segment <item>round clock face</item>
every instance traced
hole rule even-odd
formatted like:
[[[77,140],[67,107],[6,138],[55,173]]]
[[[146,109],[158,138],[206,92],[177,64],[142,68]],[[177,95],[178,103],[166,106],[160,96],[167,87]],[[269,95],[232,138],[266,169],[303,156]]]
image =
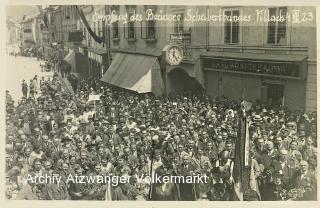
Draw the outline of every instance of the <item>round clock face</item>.
[[[174,46],[171,46],[167,49],[166,54],[166,58],[167,62],[171,65],[177,65],[182,61],[183,57],[183,51],[181,47],[173,45]]]

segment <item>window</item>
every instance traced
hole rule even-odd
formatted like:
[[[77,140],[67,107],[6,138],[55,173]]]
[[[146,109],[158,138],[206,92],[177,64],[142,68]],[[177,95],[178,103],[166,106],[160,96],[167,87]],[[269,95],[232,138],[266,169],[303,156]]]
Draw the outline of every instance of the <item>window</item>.
[[[239,43],[239,23],[238,19],[239,15],[239,10],[227,10],[229,11],[225,11],[224,14],[226,17],[227,18],[224,24],[224,43],[229,44],[235,44]]]
[[[119,21],[114,21],[116,22],[112,22],[111,25],[112,26],[111,30],[111,34],[113,39],[118,39],[119,37]],[[116,15],[119,15],[119,11],[120,9],[119,5],[112,5],[111,7],[110,5],[110,10],[109,12],[110,14],[114,11]]]
[[[184,15],[183,13],[179,13],[181,14],[176,14],[180,16],[180,19],[178,21],[174,21],[174,33],[183,33],[184,29],[183,27]]]
[[[134,21],[130,21],[130,17],[133,16],[133,12],[131,11],[129,14],[128,29],[128,34],[127,38],[129,39],[133,39],[135,38],[135,34]]]
[[[155,39],[155,21],[153,20],[148,20],[147,23],[147,28],[146,26],[147,32],[147,38],[150,39]]]
[[[268,37],[267,42],[268,44],[279,45],[284,45],[286,42],[286,17],[287,11],[286,7],[281,7],[279,8],[269,8],[269,15],[272,19],[273,15],[275,17],[283,17],[283,21],[269,21],[268,26]]]
[[[66,19],[70,19],[70,8],[68,6],[66,9]]]
[[[115,22],[113,22],[112,25],[112,38],[119,38],[119,22],[117,21]]]

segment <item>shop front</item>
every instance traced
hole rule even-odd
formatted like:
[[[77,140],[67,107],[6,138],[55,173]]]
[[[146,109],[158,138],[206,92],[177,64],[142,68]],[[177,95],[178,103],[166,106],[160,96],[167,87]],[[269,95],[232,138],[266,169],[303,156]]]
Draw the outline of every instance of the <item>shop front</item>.
[[[284,105],[291,109],[296,109],[301,107],[305,107],[306,95],[306,83],[307,69],[306,56],[298,55],[283,55],[244,53],[216,52],[207,52],[201,55],[202,65],[204,73],[205,87],[207,94],[212,97],[226,96],[230,99],[236,100],[242,98],[252,102],[257,100],[261,101],[269,106],[275,106]]]
[[[77,64],[77,72],[83,77],[87,77],[89,76],[88,63],[88,50],[86,46],[79,46],[78,51],[75,55],[75,59]]]
[[[104,50],[95,49],[89,48],[88,51],[88,60],[89,76],[93,78],[100,79],[106,71],[108,64],[107,55],[108,53]]]

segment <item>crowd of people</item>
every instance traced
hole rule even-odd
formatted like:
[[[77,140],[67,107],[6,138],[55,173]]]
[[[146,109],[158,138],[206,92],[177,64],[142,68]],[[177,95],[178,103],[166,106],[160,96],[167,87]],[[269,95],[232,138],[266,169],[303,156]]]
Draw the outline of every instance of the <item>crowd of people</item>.
[[[7,199],[50,200],[178,200],[184,201],[193,200],[226,201],[239,199],[234,188],[235,180],[233,172],[239,134],[239,122],[243,108],[241,100],[233,101],[224,97],[212,99],[203,93],[171,95],[164,97],[155,97],[150,94],[140,94],[108,85],[99,81],[81,78],[73,80],[74,94],[68,93],[62,88],[57,73],[50,79],[41,79],[40,86],[35,85],[29,89],[24,85],[21,98],[15,106],[8,90],[6,94],[6,194]],[[306,112],[303,108],[293,111],[280,106],[268,107],[257,101],[246,112],[249,129],[249,159],[245,178],[243,182],[244,200],[316,200],[317,151],[316,112]],[[171,175],[183,176],[199,174],[208,176],[208,183],[142,183],[136,180],[112,186],[108,183],[66,183],[66,177],[70,175],[83,175],[124,176],[157,174],[162,176]],[[26,181],[27,175],[38,176],[45,174],[62,177],[62,182],[46,184]],[[91,99],[91,95],[99,95],[99,99]]]

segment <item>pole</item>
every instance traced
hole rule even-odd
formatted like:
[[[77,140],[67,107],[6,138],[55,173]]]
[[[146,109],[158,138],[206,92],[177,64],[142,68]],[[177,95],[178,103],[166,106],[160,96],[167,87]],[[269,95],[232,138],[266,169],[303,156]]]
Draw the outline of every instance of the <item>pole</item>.
[[[150,171],[150,175],[153,175],[153,165],[154,151],[154,147],[155,145],[153,140],[152,139],[152,143],[151,156],[151,160]],[[149,200],[153,199],[152,198],[152,187],[153,183],[151,182],[150,182],[150,186],[148,196],[149,196]]]

